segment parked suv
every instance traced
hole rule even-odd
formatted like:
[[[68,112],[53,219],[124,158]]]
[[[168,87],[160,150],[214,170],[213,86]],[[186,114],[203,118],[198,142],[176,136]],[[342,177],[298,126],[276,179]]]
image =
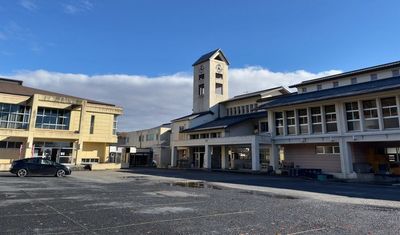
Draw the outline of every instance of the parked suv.
[[[71,174],[70,168],[66,166],[40,157],[34,158],[29,158],[18,160],[13,161],[11,167],[10,172],[17,175],[19,177],[24,177],[28,175],[51,175],[59,177],[63,177]]]

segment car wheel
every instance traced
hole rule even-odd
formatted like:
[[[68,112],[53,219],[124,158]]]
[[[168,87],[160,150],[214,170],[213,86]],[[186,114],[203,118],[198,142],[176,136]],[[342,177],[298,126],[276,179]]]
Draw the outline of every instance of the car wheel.
[[[66,173],[65,170],[61,169],[59,169],[56,174],[57,177],[64,177]]]
[[[19,169],[17,172],[17,176],[20,177],[24,177],[28,175],[28,173],[26,169]]]

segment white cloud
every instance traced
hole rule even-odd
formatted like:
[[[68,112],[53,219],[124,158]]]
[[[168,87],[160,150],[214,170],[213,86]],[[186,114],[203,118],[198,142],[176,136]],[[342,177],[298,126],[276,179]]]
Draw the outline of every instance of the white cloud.
[[[74,14],[82,12],[91,11],[94,6],[91,1],[87,0],[80,0],[78,1],[74,1],[67,4],[62,4],[63,8],[65,13],[70,14]]]
[[[38,7],[37,7],[36,3],[32,0],[21,0],[19,3],[21,6],[30,11],[34,11],[37,10]]]
[[[96,75],[90,76],[83,74],[60,73],[43,70],[38,70],[34,71],[20,71],[10,76],[6,76],[14,79],[23,80],[25,85],[100,101],[115,104],[124,108],[124,114],[119,120],[120,131],[134,130],[153,127],[170,121],[175,118],[191,113],[192,105],[192,75],[187,73],[178,73],[166,76],[151,77],[135,75],[114,74],[104,75]],[[291,72],[273,72],[267,69],[260,67],[246,67],[244,68],[232,68],[229,75],[230,83],[230,97],[246,92],[250,92],[282,85],[286,86],[290,84],[294,84],[304,80],[340,72],[335,70],[318,73],[310,73],[302,70]]]

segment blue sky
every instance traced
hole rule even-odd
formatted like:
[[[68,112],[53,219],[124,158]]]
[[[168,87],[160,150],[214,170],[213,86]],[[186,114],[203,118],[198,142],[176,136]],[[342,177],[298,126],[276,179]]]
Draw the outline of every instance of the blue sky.
[[[365,0],[320,0],[278,0],[274,1],[262,0],[241,1],[237,0],[205,0],[201,1],[175,0],[46,0],[0,0],[0,76],[23,80],[26,85],[112,103],[124,107],[125,113],[120,120],[120,129],[127,130],[149,128],[190,113],[192,104],[192,63],[201,55],[216,48],[222,48],[231,63],[229,77],[229,96],[282,85],[286,86],[308,79],[393,61],[400,60],[399,1]]]
[[[259,65],[275,71],[290,71],[300,69],[316,72],[332,69],[347,70],[400,59],[398,17],[399,1],[360,0],[356,1],[264,1],[260,0],[244,1],[225,0],[221,1],[209,0],[202,1],[124,0],[85,1],[75,0],[33,0],[17,1],[0,0],[0,48],[1,58],[0,73],[12,73],[18,70],[29,70],[42,69],[68,73],[107,74],[111,73],[138,74],[153,76],[174,73],[180,71],[191,72],[191,63],[201,54],[216,48],[222,48],[230,59],[233,67],[242,67],[248,65]]]

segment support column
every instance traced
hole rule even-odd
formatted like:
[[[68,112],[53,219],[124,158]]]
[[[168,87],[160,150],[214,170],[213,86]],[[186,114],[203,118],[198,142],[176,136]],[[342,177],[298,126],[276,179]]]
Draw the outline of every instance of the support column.
[[[205,145],[204,159],[203,164],[203,168],[207,169],[211,169],[211,153],[210,149],[211,150],[209,145]]]
[[[221,169],[227,169],[228,167],[228,161],[226,153],[226,149],[225,146],[221,146]]]
[[[76,155],[74,160],[75,164],[76,165],[81,163],[81,161],[80,157],[82,154],[83,147],[83,143],[84,129],[86,118],[87,101],[85,100],[83,100],[81,106],[80,120],[79,129],[79,137],[76,148]]]
[[[171,148],[171,167],[176,167],[177,165],[177,158],[178,152],[177,147],[173,146]]]
[[[351,173],[353,173],[352,158],[351,143],[345,141],[345,139],[341,138],[339,141],[340,154],[341,166],[341,171],[344,178],[349,178]]]
[[[272,143],[270,149],[270,166],[272,166],[274,171],[276,171],[278,169],[279,165],[279,160],[280,158],[279,153],[279,149],[277,144]]]
[[[251,144],[252,163],[252,170],[255,171],[259,171],[260,169],[260,159],[259,148],[259,144],[256,138],[257,137],[254,137]]]
[[[28,132],[28,137],[26,142],[25,151],[25,158],[28,158],[33,156],[33,145],[35,128],[37,112],[38,108],[38,97],[37,95],[33,95],[31,103],[31,112],[29,121]]]

